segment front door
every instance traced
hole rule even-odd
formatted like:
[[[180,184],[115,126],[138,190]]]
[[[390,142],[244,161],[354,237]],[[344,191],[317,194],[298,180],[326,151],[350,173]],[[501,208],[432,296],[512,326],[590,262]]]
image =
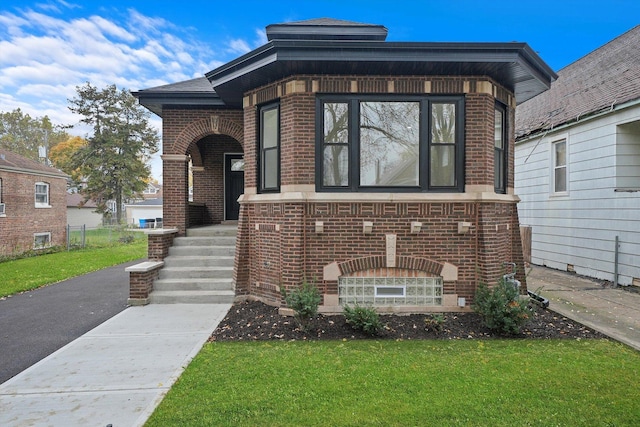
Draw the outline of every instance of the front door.
[[[237,200],[244,191],[244,159],[242,154],[225,154],[225,220],[238,220],[239,214],[239,204]]]

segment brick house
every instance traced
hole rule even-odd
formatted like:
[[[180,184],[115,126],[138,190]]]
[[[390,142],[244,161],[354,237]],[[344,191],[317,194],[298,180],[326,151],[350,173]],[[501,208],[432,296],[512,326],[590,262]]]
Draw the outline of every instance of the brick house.
[[[268,43],[196,79],[135,92],[140,103],[163,118],[164,228],[173,227],[177,236],[196,225],[238,220],[234,278],[236,296],[256,298],[275,305],[282,304],[280,289],[294,287],[306,279],[316,282],[323,296],[322,311],[340,311],[343,304],[371,304],[381,309],[447,311],[468,309],[478,284],[495,282],[504,272],[504,262],[516,262],[519,280],[525,282],[516,198],[513,191],[514,106],[548,89],[556,74],[524,43],[436,43],[386,42],[387,30],[382,26],[327,19],[268,25]],[[193,169],[193,203],[188,202],[189,162]]]
[[[18,254],[29,250],[66,244],[66,227],[67,223],[66,206],[66,197],[67,175],[58,170],[0,148],[0,255]]]

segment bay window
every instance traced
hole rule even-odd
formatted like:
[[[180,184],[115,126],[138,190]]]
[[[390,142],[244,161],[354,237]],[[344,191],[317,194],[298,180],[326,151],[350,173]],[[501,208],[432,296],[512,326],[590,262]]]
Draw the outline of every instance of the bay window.
[[[403,191],[407,192],[434,191],[463,191],[463,97],[387,96],[383,97],[363,95],[359,96],[320,96],[317,101],[317,131],[316,184],[318,191]]]

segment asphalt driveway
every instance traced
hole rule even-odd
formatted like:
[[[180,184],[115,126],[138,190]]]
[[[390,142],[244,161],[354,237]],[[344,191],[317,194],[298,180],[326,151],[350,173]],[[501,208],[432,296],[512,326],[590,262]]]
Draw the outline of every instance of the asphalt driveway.
[[[124,267],[138,263],[138,260],[105,269],[12,297],[0,301],[0,370],[0,383],[4,382],[115,315],[126,308],[129,288],[129,279]]]

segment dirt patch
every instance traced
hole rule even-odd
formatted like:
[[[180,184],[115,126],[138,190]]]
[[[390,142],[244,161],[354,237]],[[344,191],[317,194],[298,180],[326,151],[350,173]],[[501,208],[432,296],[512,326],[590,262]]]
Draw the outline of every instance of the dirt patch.
[[[293,318],[279,315],[276,308],[254,300],[234,304],[211,337],[210,341],[255,340],[323,340],[366,339],[371,337],[353,330],[342,315],[325,316],[319,315],[311,321],[311,326],[306,332],[299,329]],[[483,325],[480,316],[475,313],[443,313],[439,322],[437,316],[429,314],[395,315],[380,315],[384,328],[375,339],[487,339],[504,337],[490,330]],[[508,336],[510,338],[551,339],[604,338],[604,335],[552,311],[533,305],[531,318],[520,334]]]

